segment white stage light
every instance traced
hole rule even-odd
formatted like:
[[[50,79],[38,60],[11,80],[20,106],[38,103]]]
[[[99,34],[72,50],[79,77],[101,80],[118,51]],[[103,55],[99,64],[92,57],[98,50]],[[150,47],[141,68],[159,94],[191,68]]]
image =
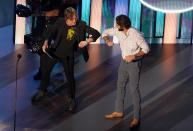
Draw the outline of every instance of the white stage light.
[[[139,0],[143,5],[156,11],[159,11],[165,13],[181,13],[186,12],[192,10],[193,10],[193,0]]]
[[[15,44],[24,44],[24,40],[25,30],[25,18],[23,17],[18,17],[16,14],[16,20],[15,35]],[[26,4],[25,0],[17,0],[17,3],[15,4],[19,4],[26,5]]]

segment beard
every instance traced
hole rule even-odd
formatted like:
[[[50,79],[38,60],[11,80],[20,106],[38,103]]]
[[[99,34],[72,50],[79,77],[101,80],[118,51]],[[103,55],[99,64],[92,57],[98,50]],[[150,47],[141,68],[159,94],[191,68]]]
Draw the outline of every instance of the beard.
[[[119,28],[118,31],[123,31],[123,28]]]

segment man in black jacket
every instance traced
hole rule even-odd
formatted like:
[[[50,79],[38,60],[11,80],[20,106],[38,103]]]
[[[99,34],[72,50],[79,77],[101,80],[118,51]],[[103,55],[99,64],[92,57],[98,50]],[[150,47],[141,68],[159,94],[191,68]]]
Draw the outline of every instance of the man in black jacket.
[[[77,20],[77,13],[75,9],[71,7],[68,8],[64,10],[64,18],[60,18],[55,22],[54,26],[48,29],[45,38],[46,38],[44,44],[42,48],[43,52],[47,53],[48,45],[48,41],[51,36],[55,35],[54,45],[51,45],[53,51],[53,55],[58,59],[53,59],[47,56],[45,56],[46,62],[42,71],[42,76],[40,84],[38,88],[38,92],[31,98],[32,102],[36,102],[39,101],[45,96],[49,82],[50,76],[51,71],[54,65],[59,61],[62,63],[69,87],[69,95],[70,100],[68,108],[69,112],[70,111],[74,110],[76,106],[75,95],[75,88],[74,67],[74,51],[76,50],[81,52],[83,56],[85,61],[88,61],[89,56],[88,55],[87,47],[86,46],[91,42],[95,41],[100,37],[100,33],[96,30],[88,26],[87,26],[85,22],[80,20]],[[88,33],[90,37],[86,40],[86,33]]]

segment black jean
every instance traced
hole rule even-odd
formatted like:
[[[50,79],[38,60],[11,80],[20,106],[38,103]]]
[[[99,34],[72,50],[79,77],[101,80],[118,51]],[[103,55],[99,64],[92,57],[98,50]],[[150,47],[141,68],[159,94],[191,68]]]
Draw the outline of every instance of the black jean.
[[[54,66],[58,61],[62,63],[64,70],[68,83],[69,87],[68,85],[68,91],[69,93],[71,98],[74,99],[75,97],[75,86],[74,69],[74,57],[72,56],[61,57],[57,59],[52,59],[48,57],[48,56],[44,54],[45,55],[41,56],[42,61],[41,62],[41,79],[40,83],[39,90],[44,91],[46,91],[49,84],[50,78],[50,76],[52,69]]]

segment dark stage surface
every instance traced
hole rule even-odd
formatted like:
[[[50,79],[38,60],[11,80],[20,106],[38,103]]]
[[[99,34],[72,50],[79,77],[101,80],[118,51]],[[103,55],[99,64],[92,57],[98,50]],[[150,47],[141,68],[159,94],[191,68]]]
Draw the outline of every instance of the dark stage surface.
[[[122,131],[129,130],[129,123],[132,118],[132,103],[129,87],[127,90],[125,109],[125,117],[122,119],[109,120],[105,119],[104,115],[113,112],[116,93],[117,72],[121,56],[119,46],[109,47],[105,45],[89,45],[90,59],[88,63],[85,63],[80,55],[76,60],[76,64],[75,69],[77,89],[78,108],[74,114],[69,113],[64,110],[66,88],[65,87],[57,89],[56,92],[50,85],[50,93],[37,105],[32,105],[30,102],[30,97],[36,92],[39,81],[33,80],[33,75],[36,73],[39,66],[39,56],[29,53],[23,46],[17,47],[11,47],[8,53],[4,52],[0,52],[0,115],[0,131],[13,131],[13,125],[14,102],[15,84],[15,66],[17,53],[21,53],[23,56],[19,64],[18,83],[17,121],[17,131],[73,131],[99,131],[108,130],[112,131],[117,130]],[[151,53],[144,58],[143,63],[140,84],[142,99],[142,119],[139,131],[192,131],[193,129],[193,73],[193,47],[190,45],[151,45]]]

